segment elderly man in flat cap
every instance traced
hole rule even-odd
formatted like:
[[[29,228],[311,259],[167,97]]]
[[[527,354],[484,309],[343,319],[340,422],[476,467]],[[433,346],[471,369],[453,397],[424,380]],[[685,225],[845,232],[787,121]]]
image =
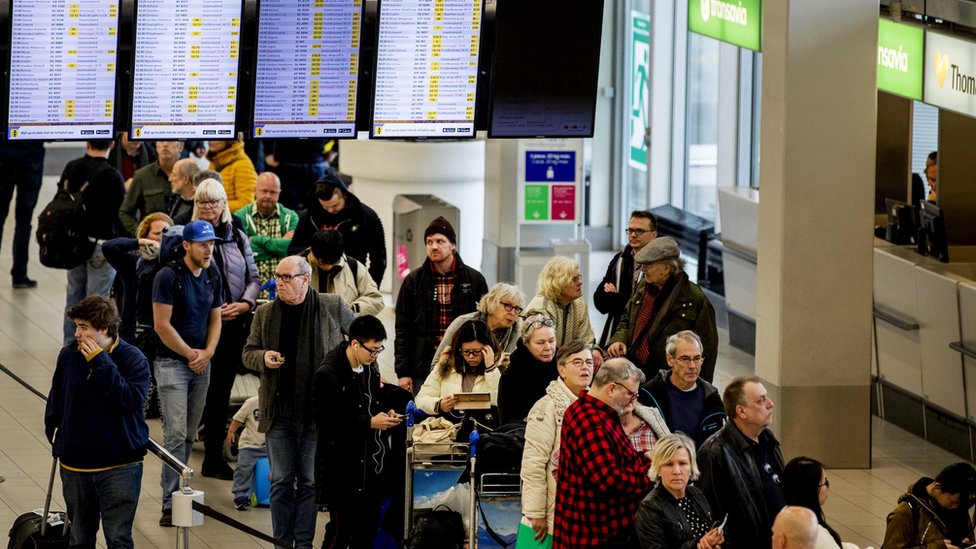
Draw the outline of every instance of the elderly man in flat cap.
[[[713,378],[718,344],[718,338],[714,309],[698,285],[690,281],[684,270],[685,262],[680,256],[680,251],[674,239],[669,237],[659,237],[648,244],[635,255],[634,260],[640,267],[643,277],[634,290],[607,349],[611,357],[626,356],[642,369],[648,378],[655,376],[659,370],[668,369],[665,348],[668,337],[683,330],[691,330],[700,336],[702,346],[702,356],[689,357],[700,366],[700,377],[711,383]]]

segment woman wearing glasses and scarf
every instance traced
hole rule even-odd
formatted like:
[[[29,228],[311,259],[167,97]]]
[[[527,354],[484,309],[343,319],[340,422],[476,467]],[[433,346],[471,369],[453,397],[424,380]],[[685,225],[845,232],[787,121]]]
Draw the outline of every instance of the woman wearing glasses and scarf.
[[[470,320],[463,323],[454,335],[450,348],[440,355],[440,359],[427,378],[415,399],[417,406],[428,414],[441,414],[453,421],[458,421],[464,417],[455,410],[459,393],[489,393],[492,407],[497,405],[498,386],[500,374],[497,362],[504,357],[487,324],[479,320]],[[491,418],[484,417],[485,421],[491,422]]]
[[[442,355],[452,343],[455,334],[464,323],[470,320],[477,320],[485,322],[488,326],[497,343],[500,350],[508,354],[513,353],[521,335],[522,321],[520,317],[525,304],[525,296],[519,288],[511,284],[503,283],[497,283],[477,302],[476,311],[461,315],[454,319],[446,330],[439,346],[430,365],[431,372],[435,369]]]
[[[554,321],[539,310],[530,310],[522,322],[522,334],[515,350],[510,357],[508,366],[502,376],[499,385],[499,411],[501,424],[524,421],[530,409],[535,402],[546,394],[546,389],[558,375],[555,358],[557,349]]]

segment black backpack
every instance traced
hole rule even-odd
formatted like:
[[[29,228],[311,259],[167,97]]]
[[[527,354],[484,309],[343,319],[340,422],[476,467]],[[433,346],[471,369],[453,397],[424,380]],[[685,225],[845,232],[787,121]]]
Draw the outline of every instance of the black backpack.
[[[408,537],[406,545],[406,549],[461,549],[465,542],[465,531],[461,514],[456,511],[450,510],[445,506],[441,505],[433,509],[427,511],[418,517],[415,524]]]
[[[42,265],[50,268],[71,269],[80,265],[90,258],[96,247],[96,241],[87,235],[87,216],[82,194],[92,180],[111,168],[107,163],[94,169],[87,176],[85,181],[77,191],[72,192],[67,181],[59,181],[57,193],[39,215],[36,236],[39,246],[39,259]]]
[[[517,422],[500,426],[493,431],[482,436],[479,443],[479,450],[476,472],[479,479],[482,473],[497,473],[520,474],[522,455],[525,443],[525,422]]]

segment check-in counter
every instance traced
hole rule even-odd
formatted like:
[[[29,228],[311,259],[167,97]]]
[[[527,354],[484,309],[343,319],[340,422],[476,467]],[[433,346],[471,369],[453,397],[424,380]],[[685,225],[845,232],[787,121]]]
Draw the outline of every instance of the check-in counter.
[[[976,261],[944,264],[916,253],[913,248],[878,243],[874,249],[875,357],[879,387],[877,409],[884,418],[971,460],[974,453],[970,441],[976,433],[976,391],[969,389],[967,381],[976,382],[976,359],[966,353],[976,350],[976,276]],[[976,259],[973,248],[956,248],[949,256],[967,260]]]

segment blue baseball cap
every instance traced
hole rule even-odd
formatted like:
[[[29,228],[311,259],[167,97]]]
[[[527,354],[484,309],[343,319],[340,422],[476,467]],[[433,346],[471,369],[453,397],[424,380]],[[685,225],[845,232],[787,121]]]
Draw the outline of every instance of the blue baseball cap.
[[[217,240],[213,226],[209,222],[201,220],[194,220],[184,226],[182,236],[184,241],[191,242],[207,242]]]

